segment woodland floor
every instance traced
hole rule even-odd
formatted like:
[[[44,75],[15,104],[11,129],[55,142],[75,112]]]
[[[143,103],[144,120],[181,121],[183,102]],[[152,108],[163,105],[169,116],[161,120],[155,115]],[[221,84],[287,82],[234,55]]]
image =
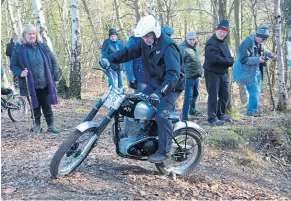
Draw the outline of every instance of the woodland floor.
[[[101,138],[98,145],[83,163],[74,173],[69,176],[55,180],[51,178],[49,167],[52,157],[58,147],[74,128],[81,122],[95,102],[91,100],[74,101],[70,100],[61,100],[59,105],[54,108],[56,124],[60,131],[60,135],[55,135],[44,132],[38,136],[29,132],[31,122],[28,117],[24,122],[15,123],[10,120],[5,110],[2,114],[1,121],[1,192],[3,200],[86,200],[139,200],[143,199],[152,200],[173,199],[177,200],[234,199],[245,199],[268,200],[280,199],[285,200],[291,199],[291,163],[283,165],[264,153],[264,148],[257,146],[247,146],[236,149],[228,149],[206,145],[203,159],[190,176],[173,178],[159,174],[153,164],[117,157],[110,137],[107,132]],[[201,116],[193,119],[205,129],[211,136],[231,130],[241,131],[247,127],[255,128],[264,125],[273,130],[278,126],[275,119],[284,119],[286,125],[291,131],[291,115],[281,114],[267,115],[257,118],[244,117],[239,120],[221,127],[211,127],[206,124],[206,116]],[[48,129],[44,120],[42,120],[44,130]],[[95,119],[102,118],[98,115]]]

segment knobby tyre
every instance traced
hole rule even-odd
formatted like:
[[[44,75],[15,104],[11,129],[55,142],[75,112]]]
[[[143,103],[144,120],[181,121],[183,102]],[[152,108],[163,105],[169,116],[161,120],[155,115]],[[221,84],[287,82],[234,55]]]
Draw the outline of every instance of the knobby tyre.
[[[187,131],[187,139],[186,136],[186,129],[177,130],[173,134],[173,136],[182,148],[182,151],[178,149],[177,144],[172,140],[171,156],[165,161],[163,163],[155,164],[156,168],[162,173],[166,175],[174,174],[181,175],[188,175],[199,163],[202,158],[203,154],[203,144],[201,136],[196,130],[188,128]]]
[[[63,177],[69,174],[75,170],[86,158],[91,151],[93,147],[95,147],[99,137],[99,135],[93,133],[95,129],[89,129],[81,133],[79,130],[75,130],[60,146],[53,157],[50,166],[50,171],[53,178]]]
[[[26,102],[24,98],[20,96],[16,96],[11,102],[8,109],[8,115],[10,119],[14,122],[24,121],[23,120],[25,119],[27,112],[27,107]]]

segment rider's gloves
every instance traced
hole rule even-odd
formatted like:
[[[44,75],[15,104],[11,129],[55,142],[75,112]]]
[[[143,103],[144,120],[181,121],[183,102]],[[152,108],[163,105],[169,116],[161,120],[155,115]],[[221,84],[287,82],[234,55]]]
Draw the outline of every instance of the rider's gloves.
[[[161,100],[160,96],[155,93],[152,93],[148,98],[148,102],[150,103],[155,107],[157,107],[160,102],[160,98]]]
[[[99,64],[102,68],[107,69],[110,65],[110,63],[108,59],[107,58],[103,58],[99,60]]]
[[[137,89],[138,87],[137,81],[135,80],[129,82],[129,87],[133,89]]]

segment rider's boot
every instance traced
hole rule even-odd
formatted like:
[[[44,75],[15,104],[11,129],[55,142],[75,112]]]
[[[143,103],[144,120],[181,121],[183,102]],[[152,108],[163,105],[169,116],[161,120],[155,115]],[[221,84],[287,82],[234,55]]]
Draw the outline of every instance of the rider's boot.
[[[152,163],[161,163],[167,159],[170,155],[172,143],[172,136],[167,133],[164,134],[167,136],[163,136],[166,138],[164,138],[166,142],[163,142],[163,140],[159,140],[162,138],[159,139],[158,147],[159,145],[159,150],[154,154],[150,156],[149,155],[148,161]]]
[[[55,126],[54,123],[54,116],[52,115],[50,116],[48,116],[45,118],[48,126],[48,130],[46,131],[53,133],[58,134],[59,132]]]
[[[41,128],[41,122],[40,117],[36,118],[35,119],[35,124],[33,130],[35,134],[40,134],[42,129]]]

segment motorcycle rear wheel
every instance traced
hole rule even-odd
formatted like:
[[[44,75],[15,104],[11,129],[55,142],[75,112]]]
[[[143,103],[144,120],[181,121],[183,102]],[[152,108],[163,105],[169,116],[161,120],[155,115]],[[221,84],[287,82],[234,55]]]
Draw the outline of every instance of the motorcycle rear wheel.
[[[86,158],[96,144],[99,138],[99,135],[93,133],[94,129],[89,129],[81,133],[79,130],[75,130],[60,146],[53,157],[50,166],[50,171],[53,178],[63,177],[69,174],[75,170]]]
[[[199,163],[202,158],[203,154],[203,142],[197,130],[187,128],[189,129],[184,129],[175,131],[172,135],[176,140],[183,150],[182,153],[178,148],[176,143],[173,139],[172,141],[171,156],[162,163],[155,164],[156,168],[162,173],[166,175],[174,174],[181,175],[186,175],[190,173]],[[186,130],[187,130],[187,139],[186,136]]]
[[[24,121],[23,120],[25,119],[27,112],[26,102],[24,98],[20,96],[16,96],[9,104],[8,109],[8,115],[10,119],[14,122]]]

